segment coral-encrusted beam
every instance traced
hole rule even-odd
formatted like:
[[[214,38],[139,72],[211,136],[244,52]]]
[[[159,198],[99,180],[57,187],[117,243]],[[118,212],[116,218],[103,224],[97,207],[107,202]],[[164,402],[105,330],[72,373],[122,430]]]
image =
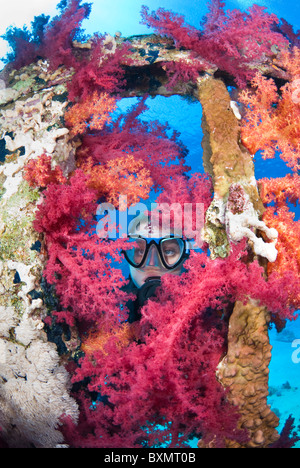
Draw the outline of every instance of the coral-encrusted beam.
[[[227,354],[218,366],[218,377],[224,386],[230,389],[229,400],[239,408],[240,418],[239,427],[247,429],[250,435],[249,442],[244,445],[248,448],[265,448],[275,442],[279,436],[276,428],[279,423],[279,419],[271,410],[267,403],[268,389],[269,364],[271,357],[271,347],[268,337],[268,330],[269,314],[265,307],[261,307],[253,301],[245,305],[240,302],[236,303],[230,319],[228,337],[228,349]],[[228,440],[228,448],[238,448],[239,444]]]
[[[253,160],[250,154],[240,143],[240,130],[239,121],[233,110],[234,103],[231,99],[226,86],[222,80],[206,75],[203,78],[198,80],[199,99],[202,105],[204,117],[204,123],[203,127],[205,138],[204,153],[203,160],[206,171],[211,172],[214,180],[214,190],[216,195],[221,199],[228,194],[230,185],[235,182],[241,183],[244,187],[256,209],[261,213],[264,209],[258,193],[254,176],[254,167]]]
[[[266,244],[253,233],[253,228],[259,228],[275,239],[277,238],[276,232],[270,231],[259,219],[264,210],[257,188],[254,172],[254,166],[251,154],[240,144],[240,127],[238,118],[226,87],[223,81],[208,76],[198,81],[199,99],[203,108],[203,127],[204,137],[202,142],[204,167],[213,177],[214,189],[214,199],[207,213],[205,234],[214,256],[226,256],[230,249],[230,242],[238,235],[247,236],[254,252],[270,259],[275,252],[275,242]],[[239,426],[248,430],[250,437],[245,447],[267,447],[278,439],[277,427],[278,419],[267,404],[269,363],[271,358],[271,348],[268,336],[269,315],[267,310],[250,300],[247,304],[236,303],[229,322],[228,345],[227,353],[218,368],[218,378],[229,391],[229,400],[238,407],[241,415]],[[229,441],[227,447],[238,447],[239,445]]]

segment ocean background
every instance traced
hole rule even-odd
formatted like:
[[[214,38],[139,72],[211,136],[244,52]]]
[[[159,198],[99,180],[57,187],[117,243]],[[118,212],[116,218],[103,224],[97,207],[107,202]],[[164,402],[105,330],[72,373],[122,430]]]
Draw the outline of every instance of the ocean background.
[[[277,333],[274,327],[269,330],[270,341],[273,347],[270,368],[269,385],[270,389],[269,402],[271,408],[280,418],[279,431],[290,414],[294,417],[296,426],[300,425],[300,319],[288,323],[283,332]],[[162,7],[184,15],[187,23],[197,27],[207,11],[207,2],[199,0],[116,0],[94,0],[91,15],[83,24],[87,34],[92,34],[96,32],[114,34],[119,30],[123,37],[141,34],[149,34],[153,31],[140,23],[140,11],[143,3],[153,10]],[[178,96],[166,97],[159,96],[154,98],[148,98],[146,102],[149,108],[140,118],[147,120],[158,120],[162,123],[168,122],[171,127],[180,132],[182,141],[190,151],[185,162],[192,168],[191,172],[203,172],[201,141],[202,137],[201,126],[201,105],[196,102],[191,102]],[[17,27],[22,27],[24,23],[30,24],[34,16],[43,13],[53,16],[56,14],[55,7],[57,2],[53,0],[31,1],[23,2],[18,10],[13,7],[14,0],[4,6],[4,11],[0,23],[0,34],[4,33],[7,26],[14,22]],[[293,25],[295,31],[300,30],[300,2],[293,0],[256,0],[256,4],[266,7],[268,12],[276,14],[279,18],[283,18]],[[256,179],[267,177],[281,177],[291,172],[279,157],[271,160],[262,160],[260,154],[255,154],[255,169]],[[228,0],[225,5],[229,9],[239,9],[244,10],[253,4],[250,0]],[[123,111],[136,102],[136,98],[129,98],[121,101],[117,113]],[[10,23],[6,24],[9,18],[8,9],[17,12]],[[5,55],[5,45],[2,41],[0,45],[0,55]],[[300,206],[294,208],[296,219],[300,218]],[[300,442],[295,446],[300,448]]]

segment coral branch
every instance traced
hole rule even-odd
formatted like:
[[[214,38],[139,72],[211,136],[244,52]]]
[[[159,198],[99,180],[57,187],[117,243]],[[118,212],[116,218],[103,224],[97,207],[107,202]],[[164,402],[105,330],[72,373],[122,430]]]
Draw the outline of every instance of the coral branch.
[[[99,95],[96,90],[92,95],[88,97],[85,101],[74,104],[65,114],[66,125],[71,129],[71,135],[73,136],[83,134],[88,130],[101,130],[105,124],[111,121],[110,113],[116,109],[116,99],[109,96],[106,92]]]
[[[57,166],[52,170],[51,163],[52,159],[50,155],[43,154],[36,159],[31,159],[24,169],[24,179],[28,182],[30,186],[35,187],[39,187],[44,188],[51,184],[66,183],[66,179],[63,175],[61,168]]]
[[[241,131],[242,142],[253,155],[260,149],[264,158],[274,158],[276,151],[291,169],[296,172],[300,167],[299,159],[300,115],[300,100],[298,96],[299,91],[300,75],[294,74],[292,81],[281,88],[281,98],[277,92],[277,87],[272,79],[267,79],[258,73],[252,81],[252,86],[255,91],[243,91],[240,95],[240,100],[245,106],[245,114]],[[294,67],[297,65],[289,65]]]
[[[142,15],[144,23],[153,28],[159,33],[173,38],[177,47],[182,47],[193,52],[211,64],[215,64],[219,69],[224,70],[234,77],[240,86],[245,86],[246,82],[254,76],[256,70],[262,65],[262,56],[265,61],[274,54],[273,50],[274,46],[284,49],[288,47],[288,40],[279,32],[273,30],[272,26],[280,21],[275,15],[267,13],[264,7],[254,5],[245,12],[238,10],[224,11],[224,2],[217,0],[212,0],[209,5],[209,12],[199,30],[186,24],[183,16],[172,13],[161,8],[151,14],[146,6],[142,7]],[[186,68],[190,67],[187,62]]]

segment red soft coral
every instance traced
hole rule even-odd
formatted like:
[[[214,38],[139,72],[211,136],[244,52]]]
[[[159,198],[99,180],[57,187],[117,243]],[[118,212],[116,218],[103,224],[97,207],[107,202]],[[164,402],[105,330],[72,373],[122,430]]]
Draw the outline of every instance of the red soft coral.
[[[204,226],[205,218],[205,213],[211,203],[213,190],[212,181],[210,177],[204,174],[194,173],[190,177],[183,175],[174,177],[165,183],[163,192],[157,197],[156,202],[157,206],[151,211],[151,221],[161,226],[163,222],[170,222],[170,228],[177,228],[177,232],[182,232],[183,237],[187,239],[193,239],[193,244],[194,248],[201,248],[203,249],[207,247],[202,238],[202,230]],[[164,221],[164,216],[167,216],[166,221]]]
[[[43,203],[39,205],[34,224],[35,229],[40,232],[44,232],[51,240],[64,239],[68,240],[69,235],[75,230],[80,217],[89,219],[96,211],[97,203],[96,205],[97,196],[96,192],[86,187],[87,178],[81,170],[77,170],[74,175],[70,178],[69,183],[61,185],[55,184],[49,185],[43,195]]]
[[[162,288],[158,290],[157,297],[147,302],[141,310],[142,317],[139,323],[129,324],[126,303],[132,297],[121,287],[126,283],[121,271],[112,262],[120,262],[120,250],[127,247],[126,240],[110,241],[96,237],[94,216],[98,192],[88,187],[88,178],[81,170],[77,170],[67,185],[50,185],[44,193],[44,203],[39,206],[35,227],[46,235],[49,257],[45,272],[47,281],[55,285],[61,308],[53,313],[59,321],[64,320],[70,325],[76,323],[84,343],[85,356],[81,359],[79,368],[73,370],[74,382],[82,383],[86,378],[90,381],[85,394],[75,396],[82,406],[78,427],[67,422],[64,431],[66,441],[74,447],[150,447],[163,443],[173,447],[185,447],[193,434],[207,442],[213,439],[216,446],[223,446],[225,437],[243,441],[246,436],[245,432],[236,430],[238,412],[226,401],[226,392],[216,379],[216,368],[226,348],[227,322],[232,305],[236,300],[246,302],[251,298],[266,306],[272,314],[284,319],[293,317],[293,305],[289,301],[291,291],[296,283],[288,273],[281,277],[274,272],[265,280],[263,268],[256,262],[246,265],[245,241],[233,247],[229,258],[212,260],[204,253],[192,252],[185,264],[186,270],[181,276],[165,275],[162,279]],[[211,181],[199,175],[188,181],[186,188],[179,177],[174,183],[177,188],[177,201],[190,201],[195,195],[197,201],[209,205]],[[92,407],[88,391],[98,394],[98,399]]]
[[[144,316],[140,324],[141,330],[138,344],[135,340],[126,346],[120,347],[113,336],[108,339],[103,350],[99,349],[81,361],[76,380],[80,380],[88,374],[92,378],[89,389],[100,392],[109,404],[96,404],[93,413],[94,421],[90,430],[96,437],[86,437],[77,432],[77,445],[84,446],[91,443],[91,438],[95,447],[133,447],[144,446],[149,447],[166,441],[172,447],[185,446],[188,439],[195,431],[209,437],[213,431],[220,444],[225,431],[229,433],[235,429],[237,416],[224,401],[226,393],[221,385],[217,384],[215,377],[215,370],[224,349],[224,331],[217,316],[205,312],[204,305],[193,301],[186,302],[181,294],[189,291],[183,287],[179,289],[178,280],[172,281],[172,287],[167,287],[164,280],[164,291],[159,296],[158,302],[152,300],[144,309]],[[91,424],[90,410],[86,408],[87,417]],[[195,333],[196,329],[201,329],[201,333]],[[92,370],[90,365],[91,359],[93,363]]]
[[[36,17],[32,24],[32,29],[30,32],[25,26],[21,29],[10,27],[7,31],[4,37],[12,46],[14,50],[13,64],[16,69],[30,64],[40,58],[48,61],[51,68],[56,70],[61,64],[70,67],[75,66],[77,61],[73,52],[72,42],[80,32],[80,26],[82,21],[89,15],[90,9],[90,5],[86,3],[81,6],[81,0],[68,0],[65,2],[61,2],[58,6],[61,10],[61,14],[56,16],[49,24],[49,18],[44,15]]]
[[[171,447],[185,447],[191,435],[201,436],[205,443],[213,439],[216,446],[223,446],[225,437],[243,441],[247,436],[246,432],[236,430],[238,414],[226,400],[226,392],[216,379],[216,368],[226,347],[226,325],[231,303],[237,300],[247,302],[249,296],[265,304],[274,312],[280,311],[289,316],[290,310],[281,306],[287,298],[286,284],[274,276],[266,283],[263,269],[255,262],[249,265],[239,260],[246,254],[243,250],[245,243],[234,247],[231,257],[212,261],[204,254],[193,252],[186,264],[187,271],[180,277],[166,274],[162,279],[162,286],[157,293],[157,297],[147,302],[141,311],[142,317],[130,340],[123,324],[119,324],[120,332],[105,337],[98,349],[86,346],[87,354],[81,361],[74,380],[78,382],[87,377],[91,378],[89,386],[90,391],[99,392],[101,396],[91,409],[87,400],[83,399],[82,420],[77,428],[68,424],[64,434],[69,444],[81,447],[150,447],[164,443]],[[120,344],[120,335],[127,338]]]
[[[113,319],[118,321],[123,314],[120,311],[120,303],[126,294],[118,290],[125,282],[120,269],[112,268],[108,256],[116,261],[120,261],[120,251],[124,246],[124,241],[118,239],[114,242],[104,239],[100,239],[95,233],[95,223],[94,218],[97,208],[97,192],[88,187],[87,183],[88,179],[80,169],[71,177],[69,185],[50,185],[44,193],[44,201],[39,207],[34,224],[36,230],[45,234],[48,253],[48,262],[43,273],[49,284],[55,284],[57,293],[61,300],[62,311],[57,314],[59,319],[73,325],[76,318],[82,323],[106,323]],[[105,310],[110,310],[110,314],[103,314]]]
[[[83,100],[89,99],[90,95],[95,91],[99,92],[114,93],[118,92],[124,87],[125,83],[124,77],[125,71],[121,64],[127,60],[129,63],[129,44],[124,43],[115,48],[115,44],[106,43],[105,36],[96,35],[91,42],[91,51],[87,58],[82,58],[75,66],[76,73],[68,86],[69,92],[69,100],[76,102],[80,99]],[[110,44],[113,48],[108,48]]]
[[[116,108],[116,99],[110,96],[106,93],[99,94],[96,90],[88,98],[73,105],[65,114],[65,119],[66,125],[70,128],[70,132],[72,136],[83,134],[89,129],[92,130],[101,130],[105,124],[110,122],[111,118],[111,114]]]
[[[42,42],[38,50],[38,54],[49,61],[51,69],[56,70],[60,65],[64,65],[68,67],[75,67],[77,63],[77,60],[73,52],[72,43],[76,36],[76,33],[79,33],[81,24],[84,19],[87,18],[90,12],[90,6],[86,3],[81,6],[81,0],[68,0],[60,15],[55,17],[46,28]]]
[[[202,59],[217,66],[220,70],[225,71],[234,77],[240,86],[244,86],[247,81],[252,78],[258,66],[264,58],[270,58],[273,54],[272,49],[273,45],[284,48],[288,47],[288,40],[279,32],[273,30],[272,25],[279,22],[276,15],[267,13],[264,7],[254,5],[245,12],[238,10],[224,11],[224,2],[217,0],[212,0],[209,6],[209,12],[199,30],[194,27],[185,24],[184,17],[165,10],[161,8],[150,14],[147,7],[143,6],[142,13],[143,21],[149,26],[154,28],[158,33],[173,38],[177,47],[182,47],[195,53]],[[190,67],[187,62],[186,67]]]

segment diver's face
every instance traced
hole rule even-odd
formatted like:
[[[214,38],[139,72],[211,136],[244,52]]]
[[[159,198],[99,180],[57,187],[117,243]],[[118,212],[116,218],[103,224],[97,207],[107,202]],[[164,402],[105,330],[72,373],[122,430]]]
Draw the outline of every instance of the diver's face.
[[[162,264],[158,250],[154,243],[150,248],[147,256],[143,264],[138,269],[130,265],[130,274],[133,281],[136,287],[140,288],[145,282],[148,278],[153,277],[158,277],[160,278],[167,273],[174,275],[179,275],[182,273],[184,260],[177,266],[173,269],[168,269]],[[175,263],[180,257],[180,252],[177,252],[176,247],[176,241],[172,246],[172,242],[168,244],[168,250],[164,254],[165,258],[170,258],[170,264]],[[149,232],[145,230],[138,233],[145,238],[149,238]],[[136,255],[138,255],[138,249],[136,249]],[[134,259],[138,263],[139,259]],[[154,237],[153,232],[151,237]]]

